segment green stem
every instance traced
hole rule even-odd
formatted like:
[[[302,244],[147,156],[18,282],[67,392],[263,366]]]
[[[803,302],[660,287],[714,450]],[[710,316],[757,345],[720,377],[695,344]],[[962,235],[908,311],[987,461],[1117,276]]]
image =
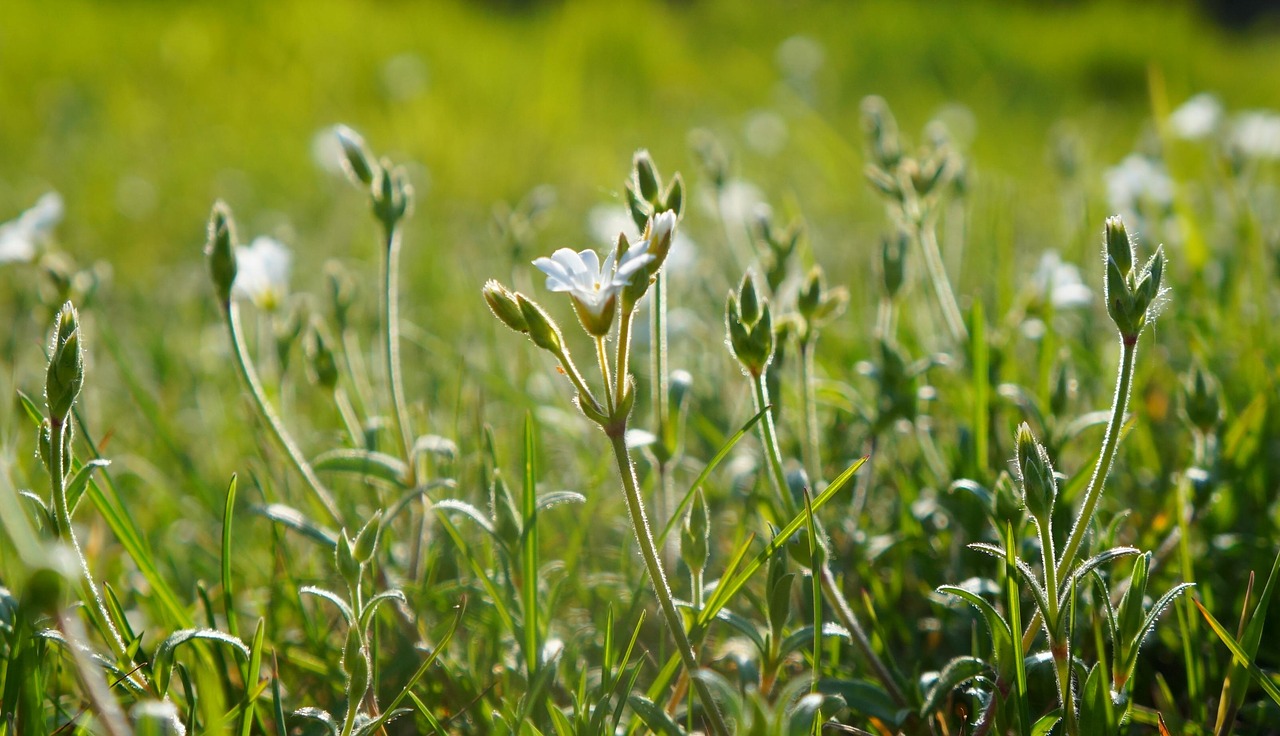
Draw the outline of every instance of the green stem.
[[[56,420],[51,417],[50,457],[52,497],[54,501],[56,518],[55,535],[70,542],[80,566],[84,577],[83,581],[96,614],[101,620],[114,655],[122,662],[131,662],[126,646],[109,613],[91,572],[89,565],[73,529],[70,511],[66,495],[66,475],[70,465],[70,459],[63,450],[67,438],[66,433],[70,431],[66,419]]]
[[[612,385],[605,338],[601,336],[595,338],[599,366],[605,393],[607,412],[612,415],[615,409],[615,396]],[[623,397],[620,389],[617,394],[619,400]],[[619,370],[620,379],[624,374]]]
[[[945,268],[937,240],[935,223],[920,222],[917,226],[918,238],[920,242],[928,274],[949,332],[956,344],[961,345],[968,341],[968,334]]]
[[[398,313],[398,277],[401,230],[398,226],[388,225],[385,229],[385,253],[383,294],[384,304],[384,353],[392,403],[395,429],[400,441],[404,459],[409,469],[409,484],[413,485],[414,465],[412,458],[413,439],[410,430],[401,369],[399,320]]]
[[[804,460],[811,484],[816,488],[822,484],[819,436],[819,426],[816,403],[815,336],[800,343],[803,392],[803,408],[805,419],[805,443],[803,448],[805,456]]]
[[[696,656],[685,631],[682,619],[674,604],[671,592],[651,533],[634,470],[625,443],[623,431],[608,434],[622,481],[624,494],[633,528],[650,580],[666,623],[676,641],[676,646],[685,668],[689,674],[713,731],[717,736],[727,736],[730,732],[704,680],[692,676],[699,668]]]
[[[249,389],[257,410],[267,425],[272,435],[295,469],[337,525],[342,526],[342,519],[332,495],[323,485],[289,434],[268,400],[244,344],[238,302],[232,301],[225,305],[224,314],[232,343],[234,359],[241,377]]]
[[[851,634],[855,644],[889,694],[898,705],[907,705],[907,700],[889,669],[875,652],[865,631],[853,610],[844,596],[828,564],[824,562],[816,572],[820,578],[822,590],[841,623]],[[783,473],[780,448],[777,441],[771,413],[765,412],[760,424],[765,456],[775,488],[781,499],[788,518],[794,517],[797,510]],[[763,411],[768,404],[768,394],[764,374],[753,378],[757,412]],[[827,535],[815,518],[818,528],[814,530],[818,539],[825,540]]]
[[[1063,578],[1072,567],[1097,505],[1115,457],[1131,388],[1136,356],[1137,336],[1131,338],[1121,337],[1122,352],[1111,416],[1107,426],[1102,449],[1086,492],[1082,507],[1071,531],[1055,570],[1058,579]],[[1029,651],[1040,623],[1040,616],[1036,614],[1022,637],[1023,652]]]
[[[569,354],[567,349],[563,348],[554,355],[560,362],[563,370],[574,386],[578,393],[580,402],[587,402],[592,410],[598,414],[603,414],[604,410],[595,398]]]

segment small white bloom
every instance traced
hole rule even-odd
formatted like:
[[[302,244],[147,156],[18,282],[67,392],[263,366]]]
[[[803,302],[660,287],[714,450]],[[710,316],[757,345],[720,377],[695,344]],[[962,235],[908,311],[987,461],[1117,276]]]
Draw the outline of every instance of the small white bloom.
[[[1208,137],[1217,129],[1223,114],[1223,106],[1215,96],[1209,93],[1200,93],[1190,98],[1169,116],[1169,124],[1175,135],[1185,140],[1198,140]]]
[[[587,227],[593,239],[610,244],[616,243],[619,233],[625,234],[630,242],[641,237],[626,206],[615,204],[599,204],[587,212]],[[698,249],[696,243],[681,230],[677,230],[663,268],[669,273],[682,272],[694,265]],[[661,230],[669,227],[674,228],[677,221],[674,212],[668,211],[658,216],[655,226]]]
[[[252,301],[257,307],[272,312],[281,305],[287,292],[287,286],[291,257],[289,250],[280,242],[270,237],[259,236],[248,246],[236,246],[236,258],[237,272],[232,289],[233,297]]]
[[[0,264],[11,262],[29,262],[34,259],[39,245],[48,239],[54,227],[62,220],[64,213],[64,203],[62,197],[56,192],[51,191],[41,196],[33,206],[22,213],[15,219],[0,225]]]
[[[567,292],[585,309],[594,316],[600,316],[613,298],[630,283],[631,278],[654,258],[648,251],[648,241],[641,241],[630,246],[615,267],[613,252],[602,263],[596,253],[589,249],[577,253],[567,248],[557,249],[550,258],[544,257],[534,260],[532,264],[547,275],[546,287],[551,291]]]
[[[1231,133],[1232,143],[1248,156],[1260,159],[1280,159],[1280,114],[1270,111],[1247,111],[1238,115],[1233,122]]]
[[[1111,211],[1127,215],[1136,215],[1145,203],[1164,207],[1172,203],[1173,184],[1163,164],[1138,154],[1130,154],[1119,164],[1106,170],[1104,177]]]
[[[1046,295],[1056,309],[1070,309],[1088,306],[1093,295],[1082,279],[1080,270],[1077,266],[1063,261],[1056,251],[1051,250],[1044,253],[1037,268],[1032,277],[1032,281],[1038,293]]]

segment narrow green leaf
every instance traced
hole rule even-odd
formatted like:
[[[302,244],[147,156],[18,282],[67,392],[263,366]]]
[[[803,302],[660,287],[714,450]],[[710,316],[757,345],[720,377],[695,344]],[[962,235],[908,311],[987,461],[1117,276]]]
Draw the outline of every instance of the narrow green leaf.
[[[538,607],[538,504],[536,488],[538,472],[536,461],[536,429],[532,413],[527,411],[524,424],[524,483],[521,508],[523,523],[521,554],[522,571],[521,584],[524,637],[523,647],[526,661],[527,676],[532,683],[538,670],[540,654],[540,643]]]
[[[232,551],[232,518],[237,490],[237,476],[233,474],[228,485],[224,507],[221,554],[221,572],[224,613],[226,617],[228,632],[235,636],[239,636],[238,622],[234,602],[234,591],[231,567]]]
[[[264,647],[265,633],[265,619],[260,617],[257,623],[244,678],[245,691],[242,706],[243,715],[241,725],[240,736],[249,736],[255,716],[257,697],[266,683],[261,682],[261,666]]]
[[[393,487],[404,489],[409,487],[406,481],[409,470],[407,464],[398,458],[387,454],[360,449],[343,448],[326,452],[314,459],[311,466],[318,472],[329,472],[350,474],[379,480]]]

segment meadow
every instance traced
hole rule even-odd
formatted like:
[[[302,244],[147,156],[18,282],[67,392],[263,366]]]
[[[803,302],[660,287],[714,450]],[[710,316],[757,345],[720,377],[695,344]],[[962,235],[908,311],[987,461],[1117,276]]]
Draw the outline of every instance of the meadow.
[[[1280,559],[1277,278],[1280,250],[1280,45],[1274,26],[1223,31],[1191,5],[829,2],[510,3],[11,3],[0,35],[0,385],[0,734],[684,734],[1280,733],[1280,606],[1269,605]]]

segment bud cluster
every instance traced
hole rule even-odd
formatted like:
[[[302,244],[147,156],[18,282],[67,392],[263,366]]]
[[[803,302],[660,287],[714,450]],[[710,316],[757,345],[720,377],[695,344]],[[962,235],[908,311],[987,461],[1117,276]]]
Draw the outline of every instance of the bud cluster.
[[[354,184],[368,189],[374,214],[388,231],[393,230],[399,222],[411,212],[413,197],[413,189],[404,167],[392,165],[388,159],[376,160],[360,135],[345,125],[335,126],[334,132],[343,152],[342,166]]]
[[[797,310],[801,319],[798,327],[800,332],[799,337],[802,343],[809,342],[816,334],[817,329],[841,314],[847,305],[849,298],[848,290],[840,286],[834,289],[827,289],[823,268],[815,265],[809,272],[799,292],[797,299]]]
[[[1017,471],[1022,490],[1023,501],[1030,514],[1041,524],[1047,524],[1051,516],[1057,493],[1057,484],[1052,464],[1044,446],[1036,440],[1028,424],[1024,422],[1018,426],[1015,437]]]
[[[1155,318],[1154,308],[1161,293],[1161,283],[1165,260],[1161,246],[1141,268],[1137,268],[1135,244],[1128,234],[1121,216],[1114,216],[1106,219],[1104,253],[1106,269],[1105,292],[1108,312],[1126,344],[1135,343],[1146,324]]]
[[[631,175],[626,185],[625,192],[630,213],[638,229],[645,229],[650,218],[667,211],[673,211],[678,219],[682,214],[684,205],[684,186],[682,177],[678,172],[665,187],[648,151],[643,149],[635,152]]]
[[[941,124],[932,124],[928,130],[927,141],[915,156],[906,156],[896,121],[885,100],[877,96],[870,96],[862,102],[862,121],[870,161],[865,170],[866,177],[871,185],[890,202],[905,209],[920,210],[919,204],[936,196],[960,172],[961,164]]]
[[[775,343],[772,318],[769,303],[758,296],[753,274],[749,271],[744,277],[737,293],[730,292],[727,299],[726,314],[730,350],[741,365],[745,373],[754,378],[760,378],[773,357]]]

